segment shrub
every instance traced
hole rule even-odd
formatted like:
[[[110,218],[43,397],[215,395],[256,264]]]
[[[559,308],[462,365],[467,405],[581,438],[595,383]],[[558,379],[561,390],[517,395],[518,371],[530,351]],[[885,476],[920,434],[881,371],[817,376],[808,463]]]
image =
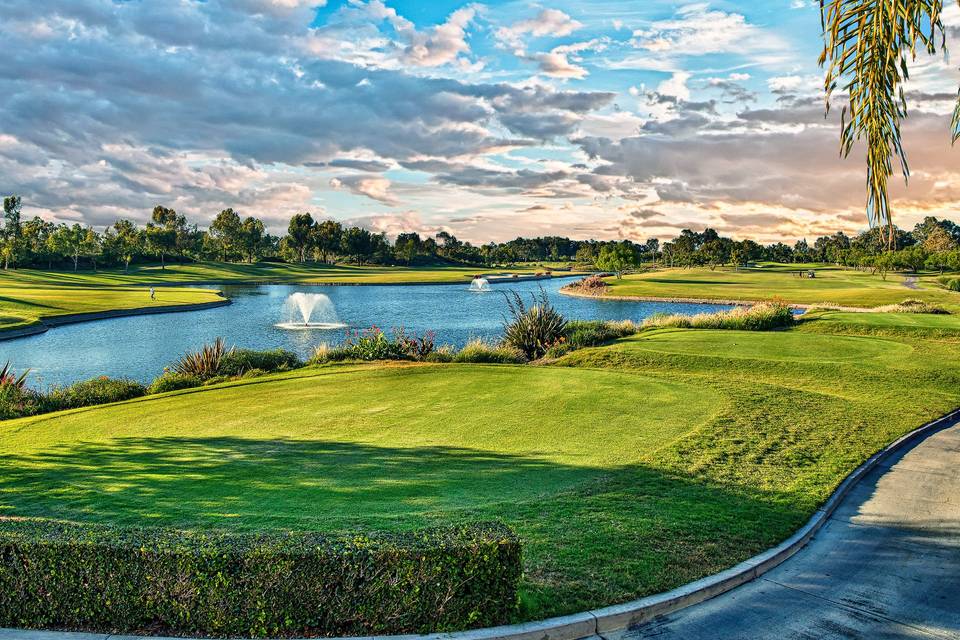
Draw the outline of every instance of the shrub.
[[[475,339],[469,342],[453,356],[452,361],[459,363],[519,364],[526,362],[524,354],[517,349],[506,345],[494,345],[479,339]]]
[[[26,378],[29,373],[29,369],[18,375],[14,372],[9,361],[0,368],[0,420],[10,419],[20,417],[34,415],[49,410],[47,399],[40,393],[28,388],[26,384]]]
[[[27,387],[8,384],[0,384],[0,420],[4,420],[28,416],[36,415],[50,410],[47,400],[42,394]]]
[[[238,376],[243,375],[250,370],[255,369],[267,372],[284,371],[297,368],[303,365],[296,353],[281,349],[262,351],[247,349],[238,349],[234,348],[223,354],[218,369],[219,375]]]
[[[532,295],[532,305],[527,307],[518,293],[512,292],[512,297],[505,293],[510,319],[504,322],[504,343],[519,350],[529,359],[535,359],[543,356],[554,344],[558,343],[563,336],[566,325],[564,317],[552,307],[545,291],[541,288],[539,296]]]
[[[600,345],[629,335],[635,334],[638,330],[638,326],[630,320],[620,321],[590,321],[574,320],[567,323],[562,340],[547,350],[546,357],[557,358],[571,351],[581,348]]]
[[[0,625],[7,627],[84,629],[104,633],[199,634],[221,636],[317,636],[438,632],[506,623],[515,610],[521,569],[521,550],[517,537],[501,524],[482,524],[409,533],[331,536],[307,533],[239,534],[113,528],[91,525],[0,520]]]
[[[569,288],[581,293],[592,295],[601,295],[605,294],[608,288],[608,284],[598,275],[590,275],[570,285]]]
[[[453,362],[456,353],[454,349],[448,345],[444,345],[435,349],[424,358],[424,361],[436,363],[446,363]]]
[[[941,306],[918,299],[907,299],[900,303],[879,307],[875,310],[883,312],[898,313],[932,314],[945,315],[951,314],[948,310]]]
[[[403,328],[395,329],[394,340],[398,343],[399,349],[409,357],[415,360],[423,360],[433,352],[435,348],[435,333],[432,331],[427,331],[418,336],[416,333],[407,334]]]
[[[182,375],[195,376],[201,378],[211,377],[220,373],[220,368],[226,353],[226,347],[223,339],[219,337],[210,345],[204,345],[199,351],[185,353],[173,366],[174,372]]]
[[[49,400],[54,410],[83,407],[127,400],[145,395],[148,391],[144,385],[136,381],[128,379],[112,379],[105,376],[101,376],[64,387],[56,387],[49,393]]]
[[[382,330],[375,326],[362,332],[353,332],[342,345],[332,347],[324,343],[315,348],[314,353],[309,362],[315,364],[348,360],[425,360],[435,351],[435,334],[430,330],[418,336],[416,333],[408,333],[402,328],[394,329],[393,338],[389,338]]]
[[[646,319],[642,324],[642,328],[662,328],[667,327],[705,329],[717,329],[759,331],[781,328],[793,325],[796,320],[791,308],[781,301],[759,303],[751,307],[739,307],[726,311],[689,316],[677,314],[656,314]]]
[[[15,387],[21,389],[25,388],[26,383],[26,379],[30,371],[30,369],[25,370],[21,375],[16,375],[11,366],[11,364],[8,360],[1,369],[0,367],[0,387]]]
[[[156,378],[147,389],[148,394],[154,394],[167,392],[190,388],[198,387],[203,384],[203,380],[197,376],[170,372],[166,372]]]
[[[946,288],[950,290],[960,292],[960,277],[943,277],[939,279],[941,284]]]

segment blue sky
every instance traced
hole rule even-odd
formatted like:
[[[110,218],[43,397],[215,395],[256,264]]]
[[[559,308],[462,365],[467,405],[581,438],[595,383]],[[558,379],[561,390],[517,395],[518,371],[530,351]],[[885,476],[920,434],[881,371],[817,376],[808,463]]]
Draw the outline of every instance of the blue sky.
[[[819,68],[820,28],[817,3],[805,0],[683,2],[592,0],[576,2],[483,2],[359,0],[183,0],[165,2],[94,0],[7,0],[0,8],[0,162],[1,190],[22,194],[27,210],[51,219],[104,226],[121,216],[145,221],[155,203],[173,207],[203,225],[225,206],[264,218],[273,231],[281,231],[292,212],[307,211],[387,233],[448,231],[473,242],[543,234],[606,238],[668,238],[687,225],[761,240],[794,239],[863,228],[863,171],[858,158],[838,159],[836,112],[824,119]],[[909,87],[912,109],[906,144],[914,173],[909,189],[895,188],[896,219],[906,227],[927,214],[957,218],[960,181],[946,131],[959,74],[943,59],[920,59]],[[947,22],[960,25],[954,5]]]

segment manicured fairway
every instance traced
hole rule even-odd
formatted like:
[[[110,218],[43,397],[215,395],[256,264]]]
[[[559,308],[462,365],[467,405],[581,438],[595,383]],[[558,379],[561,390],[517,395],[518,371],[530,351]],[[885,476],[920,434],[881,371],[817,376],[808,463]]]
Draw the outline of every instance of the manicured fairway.
[[[790,303],[801,304],[817,304],[821,303],[857,307],[872,307],[899,303],[908,298],[918,298],[942,304],[952,304],[960,311],[960,296],[936,286],[936,277],[931,275],[920,278],[917,289],[908,289],[904,284],[904,276],[890,272],[885,281],[880,275],[823,265],[767,265],[761,267],[737,270],[724,267],[712,270],[706,268],[686,269],[681,268],[665,269],[625,276],[622,280],[607,278],[611,296],[639,296],[759,301],[778,297]],[[797,273],[811,268],[816,270],[816,278],[799,278]]]
[[[216,290],[165,287],[157,291],[155,300],[150,299],[148,286],[100,286],[95,288],[64,285],[27,283],[0,277],[0,330],[17,328],[37,323],[42,319],[69,314],[108,311],[118,309],[128,309],[204,303],[223,300]]]
[[[916,322],[909,332],[874,337],[871,323],[855,324],[861,313],[833,323],[826,314],[789,331],[765,332],[650,330],[608,346],[573,352],[551,367],[460,365],[349,365],[316,369],[0,424],[0,503],[3,515],[188,527],[277,528],[336,530],[402,529],[475,520],[503,519],[523,538],[525,571],[518,619],[535,619],[604,605],[662,591],[732,565],[788,537],[819,506],[847,473],[897,436],[960,405],[960,339]]]
[[[185,393],[9,423],[0,436],[0,507],[7,515],[133,523],[151,522],[180,527],[213,527],[321,529],[375,525],[408,528],[431,516],[502,503],[540,500],[602,476],[604,471],[635,463],[707,419],[715,411],[716,393],[696,393],[689,384],[649,380],[612,372],[465,365],[311,370],[274,380],[246,382],[221,389]],[[657,398],[642,413],[633,411],[637,397]]]

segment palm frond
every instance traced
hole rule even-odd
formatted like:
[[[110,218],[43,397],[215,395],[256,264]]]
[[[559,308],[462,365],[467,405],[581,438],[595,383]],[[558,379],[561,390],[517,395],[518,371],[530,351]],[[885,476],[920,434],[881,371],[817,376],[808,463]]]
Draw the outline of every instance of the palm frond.
[[[828,111],[832,96],[838,88],[847,94],[847,105],[843,108],[840,145],[842,156],[847,158],[857,141],[865,139],[867,150],[867,215],[871,226],[887,226],[888,244],[893,239],[893,224],[888,192],[888,180],[894,173],[893,159],[895,155],[905,180],[909,179],[909,166],[902,146],[900,125],[908,113],[903,84],[909,77],[909,62],[915,59],[918,47],[933,55],[940,41],[942,49],[945,33],[941,18],[943,0],[820,0],[824,41],[825,45],[819,61],[822,66],[828,64],[824,83]],[[954,118],[954,138],[960,137],[960,103]]]

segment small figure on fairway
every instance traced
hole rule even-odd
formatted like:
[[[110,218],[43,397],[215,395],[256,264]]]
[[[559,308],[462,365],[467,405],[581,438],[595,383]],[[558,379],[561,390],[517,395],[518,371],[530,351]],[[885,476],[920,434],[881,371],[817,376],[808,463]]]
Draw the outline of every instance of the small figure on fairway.
[[[151,300],[155,300],[155,291],[154,287],[150,287],[149,291]]]

